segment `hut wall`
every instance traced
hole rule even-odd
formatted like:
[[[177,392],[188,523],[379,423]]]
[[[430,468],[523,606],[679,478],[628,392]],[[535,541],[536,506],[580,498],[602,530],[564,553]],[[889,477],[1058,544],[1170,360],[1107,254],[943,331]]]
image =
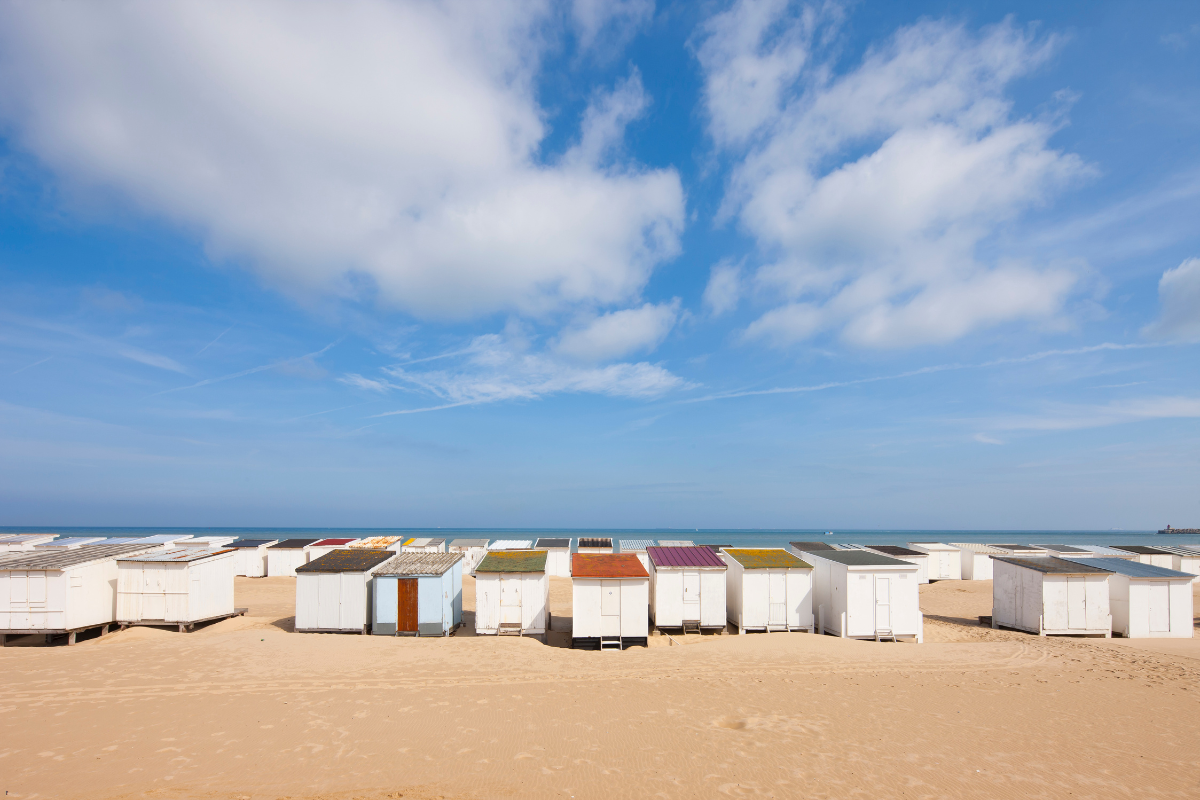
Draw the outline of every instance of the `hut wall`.
[[[685,580],[699,592],[698,619],[689,617],[686,622],[698,622],[702,628],[723,628],[726,624],[726,598],[727,584],[725,571],[712,569],[656,568],[650,561],[649,573],[651,577],[649,591],[652,617],[656,626],[669,628],[682,627],[684,621],[684,584]]]
[[[1177,554],[1173,554],[1172,558],[1172,562],[1169,568],[1179,571],[1194,575],[1200,575],[1200,555],[1192,556]]]
[[[626,638],[639,638],[648,636],[649,581],[645,578],[573,578],[573,606],[572,637],[577,639],[619,636]]]
[[[1129,638],[1193,638],[1193,605],[1192,582],[1187,580],[1148,580],[1116,574],[1109,577],[1110,599],[1113,631]]]
[[[812,574],[810,570],[798,569],[746,569],[734,558],[727,558],[728,569],[726,573],[727,590],[726,595],[728,620],[743,628],[755,629],[786,625],[791,628],[809,628],[813,626],[813,613]],[[769,619],[772,600],[784,603],[784,618],[775,620]]]
[[[231,552],[195,562],[149,562],[127,561],[118,563],[117,588],[117,621],[134,622],[146,620],[170,622],[191,622],[234,613],[234,586],[235,554]]]
[[[548,575],[561,577],[571,577],[571,572],[570,565],[571,553],[569,548],[541,548],[547,550],[546,572]]]
[[[363,572],[302,572],[297,574],[295,630],[300,631],[335,631],[364,632],[369,622],[369,611],[371,599],[369,573]]]
[[[308,549],[283,549],[275,547],[268,547],[267,552],[268,577],[296,577],[295,569],[310,562]]]
[[[250,577],[264,577],[267,573],[267,545],[263,545],[256,547],[238,548],[235,555],[235,576]]]
[[[510,592],[520,592],[520,620],[526,633],[534,635],[545,633],[548,606],[549,582],[545,573],[476,573],[476,633],[493,634],[498,633],[500,623],[510,621],[503,618],[502,601],[504,595],[512,596]]]
[[[7,600],[0,608],[0,630],[71,630],[115,621],[115,611],[117,568],[115,560],[107,560],[61,570],[0,570],[0,597]]]
[[[993,568],[991,555],[964,549],[961,553],[961,576],[963,580],[993,580]]]

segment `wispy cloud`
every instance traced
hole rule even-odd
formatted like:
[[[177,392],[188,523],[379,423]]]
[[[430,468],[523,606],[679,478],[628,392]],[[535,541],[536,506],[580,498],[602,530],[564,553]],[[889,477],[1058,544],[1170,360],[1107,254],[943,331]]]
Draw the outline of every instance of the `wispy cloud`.
[[[10,373],[10,375],[16,375],[26,370],[52,360],[53,356],[49,356],[20,368]]]
[[[18,327],[66,337],[82,344],[85,351],[91,354],[106,357],[119,357],[157,368],[188,375],[188,370],[172,358],[121,342],[97,336],[67,325],[8,314],[0,314],[0,320]],[[32,345],[44,349],[56,349],[65,350],[62,343],[42,340]]]
[[[211,341],[202,348],[196,353],[197,356],[203,354],[208,349],[219,341],[221,338],[232,330],[234,326],[230,326],[219,334]]]
[[[187,390],[222,382],[268,370],[298,364],[308,360],[317,358],[329,350],[342,340],[338,340],[317,351],[298,357],[255,367],[215,378],[206,379],[190,385],[165,390],[155,393],[155,396]]]
[[[1013,416],[994,419],[985,426],[994,430],[1066,431],[1109,426],[1119,424],[1158,419],[1200,418],[1200,398],[1182,397],[1146,397],[1101,405],[1080,405],[1062,406],[1040,415]]]

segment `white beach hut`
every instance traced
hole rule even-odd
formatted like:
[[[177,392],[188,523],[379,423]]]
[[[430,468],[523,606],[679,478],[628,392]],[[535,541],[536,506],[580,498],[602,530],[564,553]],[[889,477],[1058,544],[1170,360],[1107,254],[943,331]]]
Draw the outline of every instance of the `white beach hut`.
[[[189,547],[154,551],[136,555],[121,556],[117,560],[117,622],[123,626],[177,626],[180,632],[192,630],[196,624],[245,613],[246,609],[234,609],[235,550],[231,548],[206,549]]]
[[[582,537],[577,540],[576,552],[590,554],[613,554],[613,539],[605,537]]]
[[[544,550],[547,554],[546,571],[549,576],[570,577],[571,573],[571,538],[546,538],[538,539],[533,547],[538,550]]]
[[[655,540],[643,539],[623,539],[618,542],[621,553],[630,553],[636,555],[643,566],[648,572],[650,568],[649,557],[645,554],[648,547],[656,546]]]
[[[611,554],[577,553],[572,557],[572,632],[571,647],[576,648],[621,650],[633,645],[646,646],[648,634],[649,574],[634,554]]]
[[[1059,544],[1034,544],[1033,547],[1044,549],[1048,555],[1065,558],[1084,557],[1090,557],[1091,553],[1085,547]]]
[[[267,576],[267,548],[279,541],[274,539],[240,539],[230,543],[229,547],[235,550],[235,576],[258,578]]]
[[[1115,545],[1114,549],[1132,554],[1138,562],[1168,569],[1172,568],[1173,562],[1173,554],[1158,547],[1138,545]]]
[[[467,539],[463,538],[452,540],[448,546],[448,552],[463,554],[463,573],[469,575],[474,573],[474,569],[487,554],[488,539]]]
[[[1007,627],[1044,635],[1103,635],[1110,638],[1112,630],[1108,570],[1048,556],[1023,558],[1019,557],[998,556],[993,559],[993,601],[992,628]]]
[[[720,556],[728,568],[726,572],[726,599],[727,619],[737,627],[740,635],[750,631],[812,631],[814,626],[812,584],[813,567],[796,555],[781,548],[725,548]]]
[[[892,545],[875,545],[864,548],[865,550],[912,563],[919,567],[918,580],[920,584],[928,584],[930,579],[928,571],[930,556],[926,553],[910,548]]]
[[[923,618],[919,604],[919,566],[911,562],[865,550],[803,552],[804,557],[813,564],[813,605],[816,612],[818,630],[844,638],[872,639],[876,640],[910,638],[923,643]]]
[[[1031,557],[1043,557],[1052,556],[1051,552],[1040,546],[1025,544],[990,544],[991,547],[1001,550],[1005,556],[1024,558]]]
[[[75,549],[85,545],[103,544],[106,540],[102,537],[70,537],[66,538],[56,538],[50,541],[35,544],[32,549],[37,550],[58,550]]]
[[[488,552],[515,550],[528,550],[532,549],[533,541],[528,539],[505,539],[492,542],[488,545]]]
[[[669,628],[705,630],[724,630],[727,624],[726,591],[728,566],[720,556],[707,547],[649,547],[646,553],[650,566],[650,616],[657,628]]]
[[[36,546],[41,544],[46,543],[58,538],[56,534],[16,534],[7,536],[0,540],[0,552],[20,551],[31,550]]]
[[[1171,569],[1193,575],[1200,575],[1200,550],[1186,547],[1168,546],[1160,548],[1172,552],[1172,565]]]
[[[309,562],[308,551],[310,546],[321,540],[313,538],[294,538],[280,541],[267,547],[267,577],[296,577],[295,569]]]
[[[909,542],[908,546],[914,550],[928,554],[927,565],[927,576],[930,581],[939,580],[962,580],[962,559],[960,549],[946,543],[925,542]]]
[[[320,539],[314,542],[306,548],[307,556],[307,562],[313,561],[338,549],[347,549],[358,540],[352,538],[342,537]]]
[[[374,611],[371,626],[372,633],[379,635],[448,636],[462,623],[462,585],[464,557],[462,553],[403,553],[392,556],[373,572]]]
[[[476,591],[475,630],[478,635],[524,635],[544,636],[549,629],[549,581],[545,571],[546,551],[528,550],[490,552],[475,569]]]
[[[207,535],[180,540],[175,543],[176,547],[192,547],[206,549],[215,549],[227,546],[238,538],[237,536],[215,535]]]
[[[67,634],[69,644],[74,644],[78,632],[99,627],[103,635],[116,619],[116,592],[118,573],[116,558],[147,551],[146,546],[128,544],[124,545],[102,545],[68,550],[9,552],[0,565],[0,646],[12,635],[44,634],[48,641],[52,635]]]
[[[368,633],[371,620],[372,596],[372,576],[376,569],[396,554],[391,550],[347,549],[336,550],[296,568],[296,611],[294,628],[295,632]]]
[[[420,538],[410,538],[405,541],[401,547],[400,552],[407,553],[447,553],[446,540],[442,538],[418,537]]]
[[[110,538],[105,540],[103,544],[141,544],[153,546],[163,549],[174,546],[178,542],[189,540],[193,537],[189,534],[180,535],[170,534],[139,537],[135,536]]]
[[[1193,597],[1192,586],[1196,575],[1124,559],[1070,558],[1076,563],[1112,572],[1108,580],[1113,632],[1128,638],[1193,638]]]

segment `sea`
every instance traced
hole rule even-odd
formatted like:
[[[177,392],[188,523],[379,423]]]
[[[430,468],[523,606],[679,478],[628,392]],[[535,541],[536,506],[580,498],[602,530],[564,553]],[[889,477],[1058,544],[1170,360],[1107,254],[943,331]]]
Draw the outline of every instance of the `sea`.
[[[373,536],[435,537],[451,540],[456,538],[517,539],[536,539],[540,537],[609,537],[619,546],[619,540],[686,540],[698,544],[711,544],[741,547],[785,547],[791,541],[818,541],[840,544],[876,545],[880,544],[901,545],[911,542],[972,542],[996,544],[1136,545],[1200,545],[1200,535],[1162,534],[1147,530],[1004,530],[754,529],[681,529],[477,528],[300,528],[224,527],[220,528],[80,527],[52,527],[0,526],[0,534],[31,533],[52,533],[64,537],[128,537],[167,534],[190,534],[194,536],[235,536],[239,538],[363,538]]]

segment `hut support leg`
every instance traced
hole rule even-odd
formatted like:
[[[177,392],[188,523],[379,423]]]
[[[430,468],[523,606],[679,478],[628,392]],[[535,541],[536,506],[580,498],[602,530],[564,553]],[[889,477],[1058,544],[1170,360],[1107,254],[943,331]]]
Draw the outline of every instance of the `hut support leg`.
[[[7,634],[0,634],[0,647],[4,647],[7,646]]]
[[[110,631],[110,625],[106,624],[102,626],[101,625],[100,634],[101,637],[106,636]]]
[[[68,633],[68,646],[72,646],[76,644],[76,632],[73,631]]]

